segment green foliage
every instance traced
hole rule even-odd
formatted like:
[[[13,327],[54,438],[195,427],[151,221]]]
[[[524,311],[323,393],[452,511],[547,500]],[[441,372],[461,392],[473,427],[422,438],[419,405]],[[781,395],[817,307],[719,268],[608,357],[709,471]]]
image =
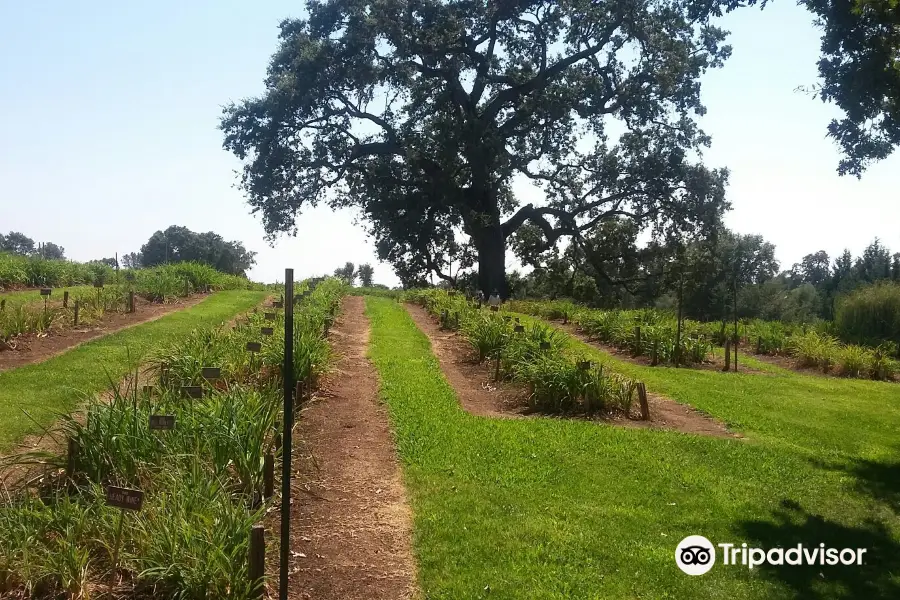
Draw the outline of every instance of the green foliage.
[[[164,231],[156,231],[142,248],[139,255],[132,254],[126,255],[128,264],[138,263],[145,267],[185,262],[201,263],[221,272],[230,274],[243,276],[255,263],[255,252],[249,251],[238,241],[226,241],[219,235],[213,232],[197,233],[183,227],[171,226]]]
[[[64,261],[43,260],[32,257],[22,257],[23,264],[33,267],[28,276],[30,282],[46,282],[40,285],[54,285],[53,281],[73,281],[78,284],[87,282],[101,284],[102,288],[87,286],[72,287],[65,290],[55,289],[45,307],[44,299],[36,292],[21,292],[9,297],[24,301],[8,301],[6,309],[0,312],[0,341],[8,341],[17,335],[39,333],[52,329],[69,327],[74,323],[74,304],[79,303],[79,323],[87,325],[102,319],[107,312],[125,312],[128,308],[129,292],[134,291],[136,295],[154,302],[172,302],[197,292],[237,289],[248,289],[259,287],[241,276],[227,275],[199,263],[181,263],[120,273],[119,280],[123,283],[115,284],[115,271],[107,265],[100,263],[81,264]],[[69,290],[70,298],[68,307],[62,307],[62,294]],[[73,266],[84,270],[74,279],[69,271]]]
[[[900,143],[900,62],[900,31],[898,27],[898,5],[896,0],[850,0],[838,2],[823,0],[802,0],[801,4],[814,14],[822,31],[821,46],[822,56],[817,64],[822,83],[814,92],[822,100],[836,104],[844,113],[843,119],[833,119],[828,127],[828,135],[841,146],[844,156],[838,167],[838,173],[860,176],[870,163],[887,158]]]
[[[424,306],[432,315],[440,317],[445,328],[453,328],[459,316],[459,331],[477,353],[479,363],[489,359],[499,362],[497,370],[501,377],[523,384],[529,388],[529,404],[532,409],[549,413],[566,413],[579,412],[591,415],[600,412],[629,413],[637,383],[598,364],[586,369],[582,367],[583,357],[565,351],[564,334],[547,324],[536,322],[521,324],[508,313],[490,311],[486,308],[477,309],[462,296],[441,290],[412,290],[405,295],[406,299]],[[555,302],[534,307],[537,311],[556,316],[573,314],[575,307],[571,302]],[[528,303],[509,303],[508,308],[526,307]]]
[[[900,344],[900,283],[883,282],[861,288],[840,299],[837,305],[834,324],[836,332],[844,341],[875,346],[885,341]]]
[[[222,121],[226,147],[245,162],[241,185],[269,235],[292,230],[305,205],[323,200],[333,207],[362,207],[381,258],[394,264],[406,284],[433,272],[444,274],[448,262],[466,265],[477,256],[479,287],[487,296],[496,288],[505,297],[505,250],[508,237],[527,222],[536,226],[546,246],[595,222],[629,215],[639,230],[653,223],[659,236],[702,228],[720,217],[727,173],[693,161],[709,139],[695,124],[702,109],[698,82],[703,73],[720,66],[730,53],[725,32],[709,22],[728,2],[644,3],[633,7],[601,2],[554,2],[536,7],[528,3],[457,2],[419,3],[326,1],[308,3],[305,19],[284,20],[263,95],[226,107]],[[547,188],[550,206],[521,205],[511,188],[515,177],[524,175],[541,181]],[[652,60],[632,62],[606,59],[635,44]],[[605,143],[582,144],[585,128]],[[388,100],[375,106],[368,100],[382,93]],[[459,245],[456,234],[462,232],[471,244]],[[333,186],[341,186],[341,194],[328,193]]]
[[[90,395],[85,399],[86,420],[64,417],[60,434],[78,444],[74,475],[67,481],[59,478],[56,470],[38,479],[26,480],[0,496],[0,526],[5,538],[0,551],[0,592],[26,592],[30,598],[86,597],[91,588],[113,576],[111,560],[119,511],[105,505],[103,487],[108,484],[141,488],[145,494],[144,510],[126,516],[129,535],[122,547],[116,571],[138,589],[152,589],[155,596],[178,598],[218,598],[242,600],[254,597],[246,570],[250,528],[265,516],[267,504],[256,505],[261,491],[265,455],[274,449],[273,437],[283,403],[277,365],[267,361],[276,354],[261,352],[258,361],[250,358],[244,347],[264,323],[280,326],[255,313],[231,332],[221,328],[197,330],[157,351],[152,362],[158,383],[151,392],[145,391],[137,370],[122,384],[111,381],[106,398]],[[344,290],[341,283],[329,279],[297,304],[297,375],[310,384],[325,369],[328,353],[323,334]],[[57,467],[65,458],[45,453],[24,453],[6,458],[6,463],[23,465],[39,461]],[[147,425],[151,414],[174,414],[177,427],[169,432],[150,431]],[[205,393],[201,400],[185,400],[179,389],[188,384],[201,385]],[[201,367],[222,365],[222,379],[210,382],[201,378]],[[304,344],[315,337],[315,347]]]
[[[472,415],[462,408],[427,340],[402,308],[382,298],[365,299],[372,324],[371,357],[381,377],[381,398],[387,407],[415,520],[414,550],[423,598],[543,600],[651,598],[773,600],[804,598],[897,598],[900,527],[891,475],[896,472],[896,448],[900,414],[894,409],[898,389],[886,383],[805,376],[746,358],[748,366],[769,369],[769,375],[741,374],[729,376],[707,369],[662,369],[626,362],[569,336],[569,349],[643,382],[652,390],[708,414],[743,434],[747,439],[725,439],[679,432],[610,426],[581,419],[538,418],[498,419]],[[846,569],[809,568],[805,573],[723,568],[701,577],[685,577],[672,562],[674,544],[699,530],[711,540],[736,538],[762,548],[788,544],[785,540],[831,540],[831,546],[883,548],[884,560]]]

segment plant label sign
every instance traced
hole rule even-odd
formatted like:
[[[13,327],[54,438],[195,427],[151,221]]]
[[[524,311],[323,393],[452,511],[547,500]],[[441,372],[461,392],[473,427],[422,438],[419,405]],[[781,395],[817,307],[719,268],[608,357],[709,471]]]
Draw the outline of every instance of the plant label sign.
[[[95,282],[94,285],[94,287],[99,289],[104,287],[103,283],[101,282]]]
[[[491,306],[490,309],[493,312],[497,312],[499,311],[499,307],[497,306]]]
[[[259,342],[247,342],[246,346],[246,350],[250,352],[260,352],[261,350],[261,343]]]
[[[216,380],[221,379],[221,368],[217,367],[203,367],[202,370],[202,377],[207,380]]]
[[[586,371],[590,370],[590,369],[592,365],[591,361],[580,361],[579,363],[579,367],[581,370]]]
[[[175,415],[149,415],[149,430],[171,430],[175,428]]]
[[[276,313],[265,313],[264,318],[268,321],[274,321],[276,318]]]
[[[516,325],[514,329],[515,332],[518,333],[522,333],[526,330],[525,329],[523,325]]]
[[[188,397],[196,399],[202,398],[203,394],[203,388],[199,386],[182,386],[181,389],[182,395]]]
[[[42,288],[40,291],[40,295],[43,296],[50,296],[52,293],[52,289],[48,288]]]
[[[140,511],[142,508],[144,496],[143,491],[112,486],[108,486],[106,490],[106,501],[107,505],[127,510]]]
[[[540,341],[540,349],[543,350],[549,350],[551,346],[550,342],[546,341],[542,341],[541,343]]]
[[[504,321],[506,322],[510,322],[511,318],[511,316],[507,315],[504,316]]]
[[[143,385],[142,390],[143,394],[148,395],[152,395],[152,394],[154,390],[154,386],[150,385]]]
[[[283,302],[281,301],[273,301],[272,306],[277,309],[279,309],[283,308]]]
[[[261,328],[261,334],[265,336],[272,336],[274,333],[274,329],[271,327],[265,327]]]

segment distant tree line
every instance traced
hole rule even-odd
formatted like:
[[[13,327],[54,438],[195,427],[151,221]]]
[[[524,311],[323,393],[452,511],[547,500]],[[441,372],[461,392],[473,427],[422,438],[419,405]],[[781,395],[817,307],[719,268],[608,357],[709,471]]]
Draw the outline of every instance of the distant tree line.
[[[374,269],[370,264],[366,263],[362,264],[357,268],[354,263],[347,261],[344,266],[335,269],[334,276],[342,280],[349,285],[354,285],[359,278],[361,287],[365,287],[369,288],[374,286]]]
[[[521,262],[531,268],[530,272],[511,271],[507,284],[510,297],[570,298],[578,302],[600,308],[681,307],[685,316],[702,320],[724,320],[728,318],[758,318],[799,322],[834,318],[838,298],[867,285],[883,281],[900,282],[900,252],[893,253],[877,238],[856,258],[847,250],[833,259],[825,250],[809,253],[789,269],[783,270],[775,257],[775,246],[759,235],[743,235],[721,228],[700,240],[688,241],[672,238],[664,243],[637,244],[639,231],[630,220],[624,219],[601,224],[576,244],[544,251],[529,238],[527,229],[514,240],[513,249]],[[445,284],[474,293],[477,287],[475,274],[464,272]]]
[[[214,232],[197,233],[181,226],[171,226],[165,230],[155,232],[141,248],[139,252],[131,252],[123,255],[120,262],[116,257],[105,257],[92,262],[98,262],[114,267],[136,268],[191,261],[206,264],[224,273],[239,275],[244,275],[256,263],[255,252],[249,251],[239,241],[227,241],[220,235]],[[35,256],[50,259],[65,259],[64,248],[51,242],[37,244],[29,237],[19,232],[11,232],[5,235],[0,234],[0,252],[7,252],[20,255]]]
[[[0,252],[5,252],[18,255],[29,256],[38,256],[49,259],[64,259],[64,248],[51,242],[44,242],[35,244],[35,240],[20,232],[11,231],[5,235],[0,234]]]

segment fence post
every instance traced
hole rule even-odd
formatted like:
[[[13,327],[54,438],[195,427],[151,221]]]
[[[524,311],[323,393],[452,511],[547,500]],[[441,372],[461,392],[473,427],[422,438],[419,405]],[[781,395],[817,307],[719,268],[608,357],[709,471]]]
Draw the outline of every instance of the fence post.
[[[64,291],[63,296],[63,308],[68,308],[69,295],[69,291]]]
[[[135,295],[134,291],[129,291],[128,300],[129,307],[129,311],[130,313],[134,313],[136,312],[135,303]]]
[[[263,525],[255,525],[251,528],[249,551],[249,563],[248,574],[252,587],[251,598],[263,598],[265,587],[264,574],[265,576],[265,529]]]
[[[279,600],[287,600],[290,552],[291,474],[292,433],[294,416],[293,345],[293,311],[293,303],[284,304],[284,362],[282,374],[284,399],[283,416],[283,428],[281,520],[280,558],[279,580]],[[294,282],[293,278],[294,274],[293,269],[287,268],[285,272],[285,297],[293,297]]]
[[[80,302],[77,299],[74,304],[74,326],[77,327],[79,323]]]
[[[725,364],[723,370],[724,372],[728,372],[730,370],[731,354],[731,343],[730,339],[725,339]]]
[[[639,399],[641,415],[641,420],[649,420],[650,418],[649,407],[647,397],[645,384],[642,382],[638,382],[637,388]]]
[[[736,373],[738,370],[738,349],[739,341],[737,336],[735,335],[733,343],[734,357],[733,369]]]
[[[641,327],[637,325],[634,329],[635,345],[633,349],[633,356],[637,356],[640,354],[641,340]]]
[[[0,312],[1,312],[5,311],[6,301],[6,299],[0,299]]]

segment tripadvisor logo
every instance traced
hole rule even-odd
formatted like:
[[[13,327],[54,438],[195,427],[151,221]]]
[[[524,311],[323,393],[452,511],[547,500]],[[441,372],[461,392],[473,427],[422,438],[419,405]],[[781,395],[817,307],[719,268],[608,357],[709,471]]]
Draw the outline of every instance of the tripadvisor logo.
[[[767,550],[750,547],[745,543],[738,545],[731,543],[721,543],[716,545],[722,550],[722,564],[728,566],[737,565],[746,566],[749,570],[762,565],[782,566],[813,565],[827,566],[863,564],[863,555],[868,551],[864,548],[846,548],[840,549],[826,547],[823,543],[817,546],[807,547],[801,544],[788,548],[774,548]],[[716,563],[716,548],[707,538],[697,535],[692,535],[683,539],[676,548],[675,555],[676,564],[686,574],[694,576],[707,573]]]
[[[676,563],[681,570],[690,575],[702,575],[709,571],[715,563],[716,558],[713,544],[705,537],[698,535],[692,535],[685,538],[678,544],[675,554]]]

